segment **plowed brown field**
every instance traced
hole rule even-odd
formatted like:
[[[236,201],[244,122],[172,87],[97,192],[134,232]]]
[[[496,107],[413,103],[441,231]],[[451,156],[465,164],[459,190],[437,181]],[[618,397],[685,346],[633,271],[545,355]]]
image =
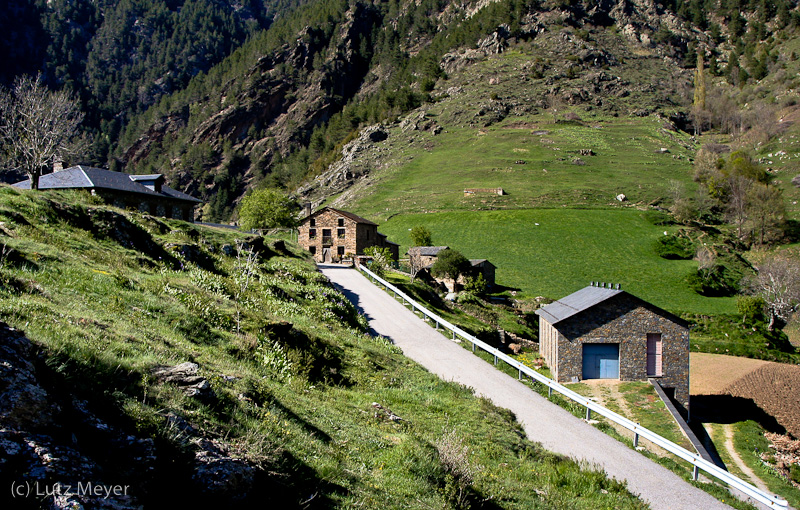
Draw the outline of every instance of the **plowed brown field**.
[[[800,438],[800,366],[777,363],[730,356],[700,353],[691,353],[691,395],[729,395],[752,400],[754,404],[775,420],[796,438]]]

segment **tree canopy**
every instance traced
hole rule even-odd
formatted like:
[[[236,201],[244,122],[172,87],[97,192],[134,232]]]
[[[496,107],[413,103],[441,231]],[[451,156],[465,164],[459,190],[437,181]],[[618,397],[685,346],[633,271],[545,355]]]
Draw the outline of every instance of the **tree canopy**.
[[[436,277],[441,278],[450,278],[455,280],[462,274],[466,273],[471,267],[468,259],[459,252],[448,248],[439,252],[437,259],[431,268],[431,274]]]
[[[411,240],[412,246],[432,246],[432,235],[429,229],[423,226],[416,226],[411,229]]]
[[[263,188],[251,192],[243,198],[238,211],[240,226],[245,229],[291,228],[297,225],[296,213],[299,209],[299,205],[294,199],[275,189]]]

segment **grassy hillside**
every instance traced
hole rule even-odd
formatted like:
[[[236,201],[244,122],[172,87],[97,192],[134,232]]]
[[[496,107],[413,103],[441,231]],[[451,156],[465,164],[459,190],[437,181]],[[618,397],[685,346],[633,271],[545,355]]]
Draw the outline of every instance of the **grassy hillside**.
[[[58,398],[58,421],[45,427],[37,416],[29,417],[29,428],[82,453],[85,463],[100,463],[105,479],[119,479],[133,487],[133,503],[165,505],[171,493],[183,504],[270,504],[286,508],[365,507],[488,508],[644,508],[622,485],[528,443],[513,416],[455,384],[443,382],[403,357],[395,347],[367,335],[363,317],[318,273],[297,247],[258,238],[107,208],[88,195],[31,193],[4,187],[0,189],[0,320],[22,330],[42,352],[36,363],[41,384]],[[171,382],[159,382],[152,369],[190,361],[199,365],[199,375],[211,388],[193,397]],[[198,465],[217,450],[230,452],[230,458],[213,466],[256,474],[230,478],[223,484],[207,484]],[[8,482],[32,477],[18,451],[0,466],[0,480]],[[136,460],[119,446],[134,437],[149,441],[152,456]],[[45,483],[71,479],[57,464],[42,475]],[[113,424],[99,432],[93,424],[98,421]],[[403,419],[394,421],[387,410]]]
[[[677,313],[688,311],[707,314],[728,313],[735,310],[735,298],[707,298],[694,293],[686,284],[685,278],[698,264],[689,260],[667,260],[658,256],[654,249],[654,240],[663,235],[666,227],[653,225],[645,217],[646,213],[632,209],[617,210],[589,209],[533,209],[529,210],[433,213],[395,216],[381,226],[381,231],[407,249],[410,243],[410,227],[423,224],[432,232],[435,244],[448,245],[463,252],[469,258],[487,258],[497,266],[497,282],[503,285],[519,289],[529,296],[543,296],[556,299],[582,288],[592,281],[621,283],[624,289],[656,305]]]

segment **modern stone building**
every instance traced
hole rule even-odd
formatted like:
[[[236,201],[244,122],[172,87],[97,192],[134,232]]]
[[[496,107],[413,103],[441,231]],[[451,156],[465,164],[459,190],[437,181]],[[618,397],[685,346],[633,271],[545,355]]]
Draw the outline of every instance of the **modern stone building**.
[[[134,209],[147,214],[193,222],[195,206],[203,201],[164,185],[164,176],[160,174],[136,175],[79,165],[63,169],[57,168],[54,172],[42,175],[39,180],[39,189],[86,189],[92,194],[100,197],[108,203],[121,208]],[[13,184],[17,188],[30,189],[30,179]]]
[[[559,382],[572,382],[584,379],[604,378],[628,381],[655,379],[668,391],[674,390],[674,401],[689,410],[689,335],[688,324],[678,317],[617,288],[593,284],[538,310],[540,351],[550,368],[553,378]]]
[[[388,247],[394,260],[399,258],[399,245],[388,241],[386,236],[378,232],[377,224],[351,213],[329,207],[325,207],[303,219],[299,227],[298,241],[300,245],[311,252],[317,262],[333,262],[349,256],[363,255],[366,248],[371,246]]]

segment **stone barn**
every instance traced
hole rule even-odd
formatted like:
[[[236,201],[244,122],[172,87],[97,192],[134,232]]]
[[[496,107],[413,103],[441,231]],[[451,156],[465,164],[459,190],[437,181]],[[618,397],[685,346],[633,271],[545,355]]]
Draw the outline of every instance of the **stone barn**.
[[[164,183],[165,177],[161,174],[136,175],[79,165],[63,169],[57,167],[55,171],[41,176],[39,182],[39,190],[56,189],[85,189],[93,195],[101,197],[104,201],[117,207],[136,210],[147,214],[193,222],[195,214],[195,207],[203,202],[191,196],[171,188]],[[31,181],[27,179],[12,185],[22,189],[30,189]]]
[[[538,310],[540,351],[550,368],[553,378],[559,382],[573,382],[585,379],[616,379],[628,381],[656,379],[665,390],[674,390],[674,401],[689,410],[689,325],[681,319],[620,289],[593,283],[589,286],[565,297]]]
[[[301,221],[299,228],[298,241],[301,246],[311,252],[317,262],[330,262],[339,261],[345,257],[363,255],[366,248],[371,246],[388,247],[391,253],[393,260],[397,261],[399,256],[399,244],[388,241],[386,235],[378,232],[376,223],[360,217],[352,213],[329,207],[326,207],[309,215]]]

